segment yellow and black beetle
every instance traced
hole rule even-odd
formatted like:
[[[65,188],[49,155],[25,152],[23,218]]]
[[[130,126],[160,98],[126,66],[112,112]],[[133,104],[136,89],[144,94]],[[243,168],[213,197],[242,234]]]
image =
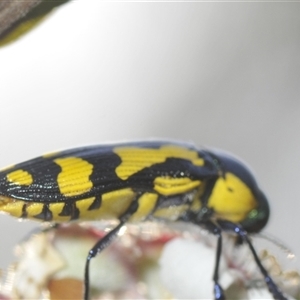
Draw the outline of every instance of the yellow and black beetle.
[[[213,275],[215,299],[226,299],[218,280],[218,273],[222,241],[222,231],[234,232],[243,242],[247,243],[270,291],[276,299],[286,299],[262,265],[247,234],[260,231],[266,224],[269,217],[269,206],[266,198],[258,186],[252,174],[242,163],[232,156],[213,150],[200,150],[189,144],[157,141],[139,142],[92,146],[68,150],[39,157],[3,170],[0,174],[0,210],[19,218],[25,218],[58,223],[71,221],[119,219],[118,225],[96,244],[88,253],[85,270],[85,285],[84,300],[89,299],[89,261],[111,243],[122,226],[128,222],[138,222],[146,220],[165,220],[189,222],[205,228],[218,237],[216,264]]]

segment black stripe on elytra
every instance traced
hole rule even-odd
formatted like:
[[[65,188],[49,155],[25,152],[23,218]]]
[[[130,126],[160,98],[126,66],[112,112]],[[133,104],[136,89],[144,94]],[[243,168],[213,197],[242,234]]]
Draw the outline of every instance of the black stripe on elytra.
[[[49,204],[44,204],[43,207],[42,212],[36,215],[34,215],[34,219],[35,218],[45,221],[50,221],[54,218],[53,217],[51,210],[49,208]]]
[[[142,186],[146,188],[153,188],[153,182],[155,178],[160,177],[169,176],[173,178],[188,178],[192,180],[206,180],[209,178],[213,178],[217,177],[216,170],[209,168],[205,166],[197,166],[193,165],[191,161],[187,159],[177,158],[167,158],[165,162],[153,164],[149,167],[146,167],[130,176],[127,181],[133,188]]]
[[[22,209],[22,213],[21,218],[27,218],[28,216],[27,210],[26,209],[27,205],[25,204],[23,204]]]
[[[176,178],[189,177],[187,178],[203,180],[217,175],[216,170],[207,166],[199,167],[193,165],[191,161],[185,159],[173,158],[167,158],[166,162],[151,165],[133,174],[126,180],[121,180],[116,174],[115,170],[122,162],[121,158],[114,152],[115,147],[151,148],[155,149],[165,145],[169,145],[169,142],[133,142],[135,143],[109,145],[105,146],[96,146],[72,149],[58,153],[48,157],[40,157],[17,165],[9,170],[0,174],[0,186],[1,194],[25,201],[44,203],[51,203],[71,201],[75,201],[91,197],[112,191],[128,187],[144,191],[153,191],[153,181],[158,176],[170,176]],[[57,177],[61,170],[60,166],[56,164],[53,160],[70,156],[79,157],[85,160],[93,165],[93,172],[90,176],[93,186],[89,191],[83,194],[70,197],[61,194],[57,182]],[[22,186],[7,182],[6,178],[6,174],[18,169],[22,169],[29,172],[33,176],[34,182],[29,186]],[[189,149],[194,149],[182,144],[174,144]],[[74,218],[77,215],[73,213]]]
[[[18,164],[11,168],[1,173],[0,178],[0,183],[1,193],[8,196],[26,201],[39,202],[54,202],[53,198],[57,199],[61,195],[59,189],[57,182],[57,177],[61,170],[61,168],[50,159],[40,157],[28,161],[23,163]],[[16,184],[16,183],[7,181],[7,174],[8,174],[17,170],[23,170],[27,172],[31,175],[33,179],[33,183],[28,186]]]
[[[72,201],[73,202],[67,202],[65,203],[63,208],[61,212],[60,214],[59,212],[59,216],[69,216],[71,221],[79,218],[79,214],[80,214],[79,210],[76,206],[76,203]]]
[[[94,200],[92,204],[89,206],[88,210],[96,210],[100,208],[101,206],[102,201],[102,197],[101,195],[97,195]]]

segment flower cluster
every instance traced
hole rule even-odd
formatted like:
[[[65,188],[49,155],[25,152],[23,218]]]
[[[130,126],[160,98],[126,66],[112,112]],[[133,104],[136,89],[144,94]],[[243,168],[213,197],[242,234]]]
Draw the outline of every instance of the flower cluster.
[[[91,261],[90,288],[92,299],[213,299],[213,283],[212,278],[215,262],[215,237],[197,229],[184,225],[174,229],[162,224],[145,223],[140,225],[132,225],[122,228],[118,238],[100,254]],[[101,228],[71,224],[33,234],[27,241],[17,246],[18,261],[10,266],[1,289],[0,299],[49,299],[53,300],[64,299],[82,299],[83,292],[84,270],[87,254],[94,244],[105,235],[112,225]],[[236,245],[235,237],[229,236],[224,241],[219,273],[220,281],[228,299],[272,299],[272,295],[268,291],[260,274],[246,245]],[[292,299],[299,297],[299,274],[295,271],[286,272],[282,271],[275,257],[265,250],[261,257],[264,265],[283,291]]]

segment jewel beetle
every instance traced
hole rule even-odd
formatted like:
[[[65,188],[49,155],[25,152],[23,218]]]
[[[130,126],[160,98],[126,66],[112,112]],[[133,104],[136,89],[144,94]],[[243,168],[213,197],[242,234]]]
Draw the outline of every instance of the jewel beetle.
[[[104,249],[116,238],[120,228],[130,222],[137,222],[162,220],[188,222],[206,229],[217,237],[216,261],[213,273],[215,299],[226,299],[219,281],[218,274],[222,244],[222,232],[227,231],[235,233],[241,241],[247,244],[262,275],[269,290],[275,299],[287,299],[280,290],[261,263],[248,234],[259,232],[267,223],[269,216],[269,205],[267,200],[249,169],[235,157],[217,150],[199,149],[190,144],[164,141],[143,141],[137,142],[89,146],[52,153],[15,165],[0,172],[0,210],[18,218],[59,223],[75,221],[118,219],[118,224],[88,252],[84,276],[84,300],[89,300],[89,268],[91,259]]]

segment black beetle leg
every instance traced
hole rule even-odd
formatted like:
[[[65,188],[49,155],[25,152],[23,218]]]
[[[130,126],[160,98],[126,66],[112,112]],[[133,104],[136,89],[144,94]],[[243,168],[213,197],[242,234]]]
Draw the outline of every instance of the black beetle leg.
[[[120,218],[120,223],[107,234],[97,242],[89,252],[86,262],[85,266],[84,281],[84,292],[83,299],[85,300],[89,300],[89,268],[91,259],[94,257],[111,244],[112,241],[116,238],[119,231],[121,227],[125,225],[125,224],[132,215],[137,211],[138,207],[138,200],[140,196],[140,194],[138,194],[131,204],[127,210]]]
[[[219,268],[222,249],[222,229],[215,224],[211,221],[206,221],[202,223],[201,222],[196,224],[200,225],[208,230],[208,231],[217,236],[217,245],[216,258],[216,262],[214,271],[213,275],[214,287],[214,294],[215,300],[225,300],[226,298],[223,290],[220,284],[219,283]]]
[[[246,231],[240,226],[236,224],[229,221],[223,220],[218,220],[217,222],[222,229],[224,230],[233,232],[237,234],[241,239],[247,243],[256,263],[262,274],[270,292],[276,300],[287,300],[287,299],[270,276],[267,271],[263,266],[252,244]]]

